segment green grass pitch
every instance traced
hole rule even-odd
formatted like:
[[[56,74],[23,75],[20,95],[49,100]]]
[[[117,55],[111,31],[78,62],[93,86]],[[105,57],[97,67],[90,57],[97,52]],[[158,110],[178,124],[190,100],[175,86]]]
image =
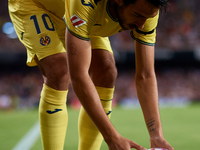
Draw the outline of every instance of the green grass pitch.
[[[172,146],[177,150],[200,150],[200,105],[196,104],[183,108],[164,108],[160,109],[161,118],[165,137]],[[31,110],[27,111],[0,111],[0,150],[11,150],[36,122],[38,119],[38,114],[37,110]],[[113,109],[111,119],[112,123],[119,132],[123,136],[132,140],[138,143],[147,148],[149,148],[149,138],[141,110],[139,109],[124,109],[117,107]],[[68,107],[69,121],[64,150],[77,150],[78,137],[77,126],[78,111]],[[40,137],[31,149],[32,150],[42,150]],[[100,150],[109,150],[105,142],[104,141]]]

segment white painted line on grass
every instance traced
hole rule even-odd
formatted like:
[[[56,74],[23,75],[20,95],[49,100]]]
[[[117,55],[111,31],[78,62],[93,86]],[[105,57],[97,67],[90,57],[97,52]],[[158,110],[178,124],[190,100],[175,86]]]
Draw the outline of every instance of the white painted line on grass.
[[[30,149],[34,144],[39,137],[40,136],[40,132],[39,121],[36,122],[36,123],[29,131],[19,142],[12,150],[30,150]]]

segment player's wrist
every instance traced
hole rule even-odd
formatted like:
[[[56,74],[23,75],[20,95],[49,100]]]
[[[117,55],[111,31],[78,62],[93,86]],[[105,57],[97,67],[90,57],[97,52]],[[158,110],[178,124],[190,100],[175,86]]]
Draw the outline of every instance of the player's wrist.
[[[163,138],[163,134],[162,130],[157,129],[153,131],[149,131],[150,138],[153,139],[158,139]]]
[[[112,130],[114,131],[108,133],[104,135],[103,136],[105,141],[109,146],[109,144],[114,142],[114,140],[115,142],[117,138],[118,140],[121,136],[116,130]]]
[[[163,135],[156,135],[158,136],[153,135],[155,136],[150,136],[150,143],[163,143],[161,142],[165,140]]]
[[[150,142],[151,148],[157,147],[161,147],[166,149],[169,150],[174,150],[174,148],[165,140],[164,136],[160,136],[162,137],[154,137],[150,138]]]

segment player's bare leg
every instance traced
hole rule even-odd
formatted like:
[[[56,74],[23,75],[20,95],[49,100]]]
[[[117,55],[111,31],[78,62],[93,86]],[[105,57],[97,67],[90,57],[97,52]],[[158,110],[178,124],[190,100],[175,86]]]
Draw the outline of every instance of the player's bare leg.
[[[67,90],[69,85],[69,75],[67,63],[67,58],[66,53],[60,53],[52,55],[40,60],[40,62],[37,57],[36,55],[35,57],[35,61],[36,61],[39,68],[43,76],[44,82],[46,85],[54,89],[59,90]]]
[[[117,75],[117,71],[113,54],[108,51],[104,50],[100,50],[94,49],[96,50],[92,50],[92,59],[90,69],[90,75],[95,85],[105,111],[105,112],[108,116],[110,118],[112,110],[112,100],[114,92],[114,86]],[[101,134],[88,116],[83,108],[82,107],[80,112],[79,119],[79,150],[99,150],[102,142],[103,138]]]
[[[114,57],[112,53],[106,50],[100,50],[94,49],[96,50],[92,50],[92,59],[90,69],[90,75],[93,81],[96,86],[100,86],[108,88],[113,88],[114,84],[115,86],[115,82],[117,75],[117,70],[115,65],[115,61]]]
[[[37,64],[40,69],[44,79],[43,89],[42,89],[40,102],[39,109],[39,113],[41,133],[43,148],[45,150],[63,150],[64,143],[67,126],[68,120],[68,118],[66,106],[66,102],[68,90],[67,91],[69,84],[69,74],[67,64],[67,58],[66,53],[58,53],[60,54],[55,54],[47,57],[39,61],[37,57],[35,57]]]

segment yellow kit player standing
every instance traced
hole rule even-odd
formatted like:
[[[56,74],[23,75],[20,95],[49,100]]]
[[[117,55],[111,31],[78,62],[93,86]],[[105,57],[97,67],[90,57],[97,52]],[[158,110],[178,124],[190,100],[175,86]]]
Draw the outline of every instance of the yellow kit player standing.
[[[172,148],[163,137],[158,108],[157,88],[153,66],[153,59],[155,36],[155,29],[157,22],[159,7],[167,3],[164,1],[157,1],[153,5],[150,0],[142,0],[131,1],[127,0],[66,0],[66,9],[65,18],[68,28],[66,35],[66,40],[68,55],[68,60],[64,46],[65,25],[62,19],[64,12],[64,1],[60,0],[9,0],[9,10],[10,16],[20,40],[24,44],[27,49],[27,65],[32,66],[37,65],[40,69],[44,79],[43,90],[42,88],[39,110],[41,132],[43,147],[46,150],[61,150],[63,149],[68,119],[66,105],[66,100],[69,83],[69,74],[67,61],[69,62],[70,72],[73,87],[83,106],[80,112],[79,123],[79,150],[99,150],[102,140],[101,132],[108,145],[110,150],[118,150],[123,149],[128,150],[131,148],[142,150],[143,147],[123,137],[117,132],[108,119],[111,113],[111,106],[114,90],[114,85],[117,74],[115,63],[111,48],[107,37],[122,30],[127,29],[132,30],[132,36],[136,41],[136,57],[137,72],[136,77],[138,94],[150,135],[151,147],[164,147],[172,150]],[[147,18],[152,18],[148,22]],[[91,116],[87,116],[86,112]]]

